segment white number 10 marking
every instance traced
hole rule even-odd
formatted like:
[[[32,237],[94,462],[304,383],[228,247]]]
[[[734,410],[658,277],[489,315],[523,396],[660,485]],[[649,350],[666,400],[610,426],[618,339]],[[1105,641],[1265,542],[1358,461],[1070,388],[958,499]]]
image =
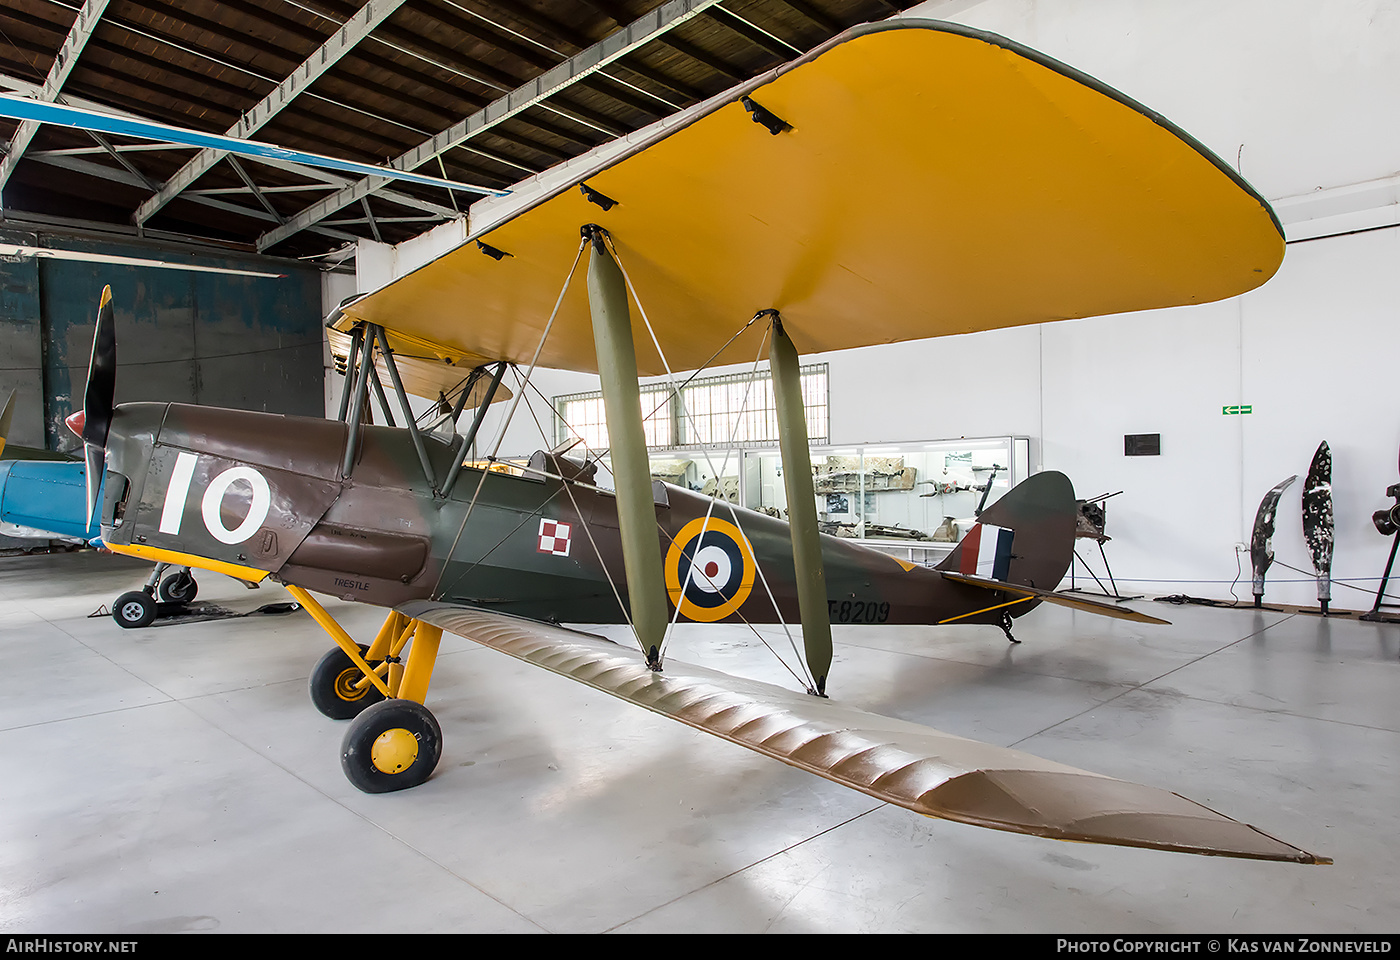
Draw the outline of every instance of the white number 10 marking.
[[[261,527],[270,510],[271,494],[267,480],[255,469],[245,466],[235,466],[224,471],[211,480],[202,499],[201,512],[205,527],[214,538],[225,544],[236,544],[247,540]],[[177,456],[165,497],[159,529],[162,533],[178,535],[189,490],[198,458],[194,454],[181,452]],[[224,525],[220,511],[223,500],[233,483],[245,481],[252,489],[252,498],[248,514],[238,526],[231,530]]]

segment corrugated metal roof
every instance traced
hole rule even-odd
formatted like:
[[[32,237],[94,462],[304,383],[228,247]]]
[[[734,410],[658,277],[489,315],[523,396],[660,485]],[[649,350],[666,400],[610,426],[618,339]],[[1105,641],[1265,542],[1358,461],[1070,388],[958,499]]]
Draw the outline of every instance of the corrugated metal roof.
[[[649,0],[407,0],[255,132],[254,139],[375,164],[389,162],[642,17],[678,6]],[[810,49],[845,28],[913,5],[909,0],[728,0],[708,7],[599,70],[422,164],[421,172],[502,188],[702,100]],[[60,99],[216,133],[225,132],[322,48],[366,5],[355,0],[111,0],[61,90]],[[308,208],[347,180],[239,161],[262,195],[255,195],[234,165],[225,158],[143,222],[148,230],[229,241],[281,255],[315,255],[341,246],[352,236],[399,242],[445,220],[455,203],[444,191],[395,184],[344,207],[269,247],[258,240],[283,220],[301,224]],[[1,193],[7,215],[35,214],[126,225],[195,152],[109,139],[115,154],[87,133],[44,126],[35,137]],[[8,0],[0,10],[0,88],[24,90],[43,83],[77,18],[82,0]],[[0,143],[10,143],[18,124],[0,119]]]

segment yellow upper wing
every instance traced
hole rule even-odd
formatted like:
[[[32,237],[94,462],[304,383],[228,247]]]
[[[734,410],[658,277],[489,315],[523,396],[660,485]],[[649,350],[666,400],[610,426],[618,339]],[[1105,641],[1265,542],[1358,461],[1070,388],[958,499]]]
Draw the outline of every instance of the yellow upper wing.
[[[673,369],[697,369],[758,310],[776,307],[799,350],[806,353],[1222,299],[1258,287],[1278,269],[1285,248],[1282,232],[1268,205],[1224,163],[1168,121],[1091,78],[1006,39],[947,23],[907,20],[858,27],[793,62],[724,95],[687,122],[650,135],[621,157],[589,168],[529,208],[345,309],[346,315],[471,354],[528,363],[578,247],[580,226],[597,222],[609,231]],[[597,370],[582,280],[573,285],[539,361],[544,367]],[[665,372],[644,327],[636,321],[637,358],[643,376]],[[714,362],[750,362],[759,348],[757,324]],[[745,110],[744,95],[793,127],[774,136]],[[588,201],[576,185],[582,181],[618,203],[609,212]],[[495,260],[476,240],[508,255]]]

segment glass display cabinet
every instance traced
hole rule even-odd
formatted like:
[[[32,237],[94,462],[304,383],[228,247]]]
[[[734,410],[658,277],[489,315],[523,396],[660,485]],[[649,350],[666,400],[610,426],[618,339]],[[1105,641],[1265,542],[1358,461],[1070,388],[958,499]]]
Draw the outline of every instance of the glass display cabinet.
[[[821,532],[856,540],[914,563],[934,564],[946,555],[976,521],[977,515],[1031,473],[1030,439],[1007,436],[849,446],[814,446],[811,451],[815,496]],[[753,510],[786,519],[787,505],[780,454],[776,447],[763,447],[725,456],[722,450],[654,450],[650,457],[652,477],[706,495],[719,495]],[[602,459],[595,483],[611,489],[607,457]]]
[[[978,513],[1027,476],[1030,469],[1030,439],[1008,436],[844,447],[813,447],[812,454],[815,496],[820,526],[823,533],[866,541],[868,545],[913,562],[933,563],[945,556],[976,520]],[[741,492],[745,507],[784,518],[787,505],[779,451],[764,449],[744,453]]]

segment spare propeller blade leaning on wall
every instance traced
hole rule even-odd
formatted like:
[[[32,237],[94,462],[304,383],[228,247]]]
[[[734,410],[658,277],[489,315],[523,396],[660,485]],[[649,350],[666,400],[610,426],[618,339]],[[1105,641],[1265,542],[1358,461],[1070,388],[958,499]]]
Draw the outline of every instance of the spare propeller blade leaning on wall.
[[[1302,522],[1304,537],[1308,545],[1317,578],[1318,598],[1322,614],[1327,615],[1330,601],[1331,570],[1334,539],[1334,518],[1331,483],[1332,463],[1330,449],[1325,439],[1319,446],[1311,463],[1302,498]]]
[[[1253,585],[1254,607],[1261,607],[1264,593],[1266,574],[1274,559],[1273,540],[1278,503],[1282,494],[1298,477],[1293,475],[1273,487],[1261,501],[1256,516],[1250,541],[1250,554],[1253,571]]]

